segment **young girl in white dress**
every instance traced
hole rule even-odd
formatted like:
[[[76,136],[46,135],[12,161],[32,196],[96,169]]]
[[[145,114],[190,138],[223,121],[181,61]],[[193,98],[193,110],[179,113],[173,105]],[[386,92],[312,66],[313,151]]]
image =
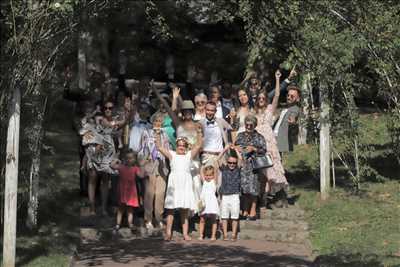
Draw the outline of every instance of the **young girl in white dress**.
[[[201,211],[199,229],[199,240],[203,240],[205,227],[206,219],[211,221],[212,227],[211,240],[215,242],[216,238],[217,225],[216,218],[219,213],[219,207],[217,197],[216,198],[217,184],[216,179],[217,175],[216,168],[210,165],[205,167],[202,171],[203,186],[201,191],[200,198],[205,208]]]
[[[188,152],[188,140],[184,137],[177,138],[176,143],[176,151],[168,150],[161,146],[159,136],[156,140],[157,149],[166,157],[170,160],[170,171],[166,193],[165,203],[164,206],[167,211],[167,222],[165,235],[164,239],[168,241],[172,239],[172,228],[174,216],[174,210],[179,209],[180,213],[182,225],[182,231],[184,240],[188,241],[192,239],[188,234],[188,229],[189,225],[188,220],[190,211],[196,210],[197,206],[193,189],[193,182],[190,169],[192,160],[197,156],[202,146],[202,131],[200,126],[197,131],[197,142]]]

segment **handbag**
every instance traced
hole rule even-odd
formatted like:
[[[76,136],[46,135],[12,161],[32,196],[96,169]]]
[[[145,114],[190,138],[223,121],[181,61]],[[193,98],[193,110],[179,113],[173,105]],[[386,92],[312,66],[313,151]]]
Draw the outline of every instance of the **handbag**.
[[[259,170],[272,167],[273,166],[273,162],[271,157],[269,154],[265,154],[267,155],[257,156],[254,159],[253,157],[252,164],[253,170]]]

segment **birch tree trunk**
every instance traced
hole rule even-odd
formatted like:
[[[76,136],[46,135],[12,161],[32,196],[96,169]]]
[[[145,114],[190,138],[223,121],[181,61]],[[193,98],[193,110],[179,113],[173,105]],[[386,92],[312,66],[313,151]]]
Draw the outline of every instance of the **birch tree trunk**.
[[[32,95],[30,98],[32,106],[31,111],[32,118],[31,125],[29,125],[28,144],[32,160],[30,170],[29,199],[27,213],[26,226],[31,230],[37,227],[37,217],[39,189],[39,185],[40,155],[42,127],[44,114],[41,114],[42,106],[42,93],[41,95],[42,78],[40,73],[43,66],[41,58],[37,54],[33,54],[31,59],[33,63],[32,76],[28,84],[29,88],[33,87]],[[35,11],[39,9],[40,2],[36,0],[29,0],[29,11],[32,18]],[[34,21],[29,21],[32,26]],[[33,29],[30,30],[34,33]]]
[[[310,91],[308,87],[310,86],[310,73],[308,73],[303,76],[301,87],[302,95],[302,101],[303,105],[302,112],[299,122],[298,144],[303,145],[307,143],[308,125],[309,119],[310,121],[311,98]]]
[[[47,97],[43,103],[40,94],[38,94],[39,90],[33,98],[33,110],[32,110],[34,121],[31,129],[32,133],[30,142],[31,142],[30,146],[32,157],[30,172],[30,180],[29,197],[27,217],[26,221],[26,225],[29,229],[33,230],[37,227],[37,223],[39,202],[39,182],[40,178],[39,174],[40,170],[40,163],[41,151],[43,135],[43,126],[44,120],[47,101]]]
[[[4,215],[4,224],[3,247],[3,267],[15,267],[16,236],[16,228],[17,206],[18,172],[19,146],[20,120],[20,103],[21,99],[19,87],[15,87],[10,113],[7,136],[6,161],[5,186]]]
[[[86,0],[82,0],[81,3],[81,26],[79,34],[78,45],[78,88],[81,90],[86,90],[87,84],[87,44],[89,36],[89,34],[87,28],[87,22],[88,20],[86,6]]]
[[[323,200],[327,199],[329,195],[330,185],[330,153],[331,155],[330,146],[330,131],[329,108],[330,110],[328,99],[328,95],[327,88],[323,85],[320,89],[321,110],[320,119],[320,187],[321,197]]]

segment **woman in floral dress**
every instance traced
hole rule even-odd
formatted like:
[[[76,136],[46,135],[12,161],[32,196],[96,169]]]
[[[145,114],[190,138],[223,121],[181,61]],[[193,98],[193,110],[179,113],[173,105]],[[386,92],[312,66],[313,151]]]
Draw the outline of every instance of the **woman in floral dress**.
[[[253,168],[252,162],[256,156],[260,156],[265,154],[267,149],[265,139],[262,135],[255,130],[257,123],[257,118],[253,115],[247,115],[244,120],[245,131],[238,134],[235,145],[240,147],[237,149],[241,152],[243,159],[243,165],[241,171],[241,188],[243,195],[243,216],[248,218],[250,220],[256,220],[256,210],[257,200],[260,190],[258,174]]]
[[[268,153],[272,156],[273,166],[264,170],[264,174],[267,179],[265,192],[273,195],[282,190],[285,194],[288,188],[288,184],[281,161],[281,157],[278,148],[276,139],[272,127],[274,114],[276,111],[279,100],[280,90],[280,80],[281,74],[278,69],[275,74],[276,81],[275,94],[271,104],[268,103],[268,97],[266,91],[261,91],[258,96],[255,109],[258,122],[256,130],[264,136],[268,149]]]

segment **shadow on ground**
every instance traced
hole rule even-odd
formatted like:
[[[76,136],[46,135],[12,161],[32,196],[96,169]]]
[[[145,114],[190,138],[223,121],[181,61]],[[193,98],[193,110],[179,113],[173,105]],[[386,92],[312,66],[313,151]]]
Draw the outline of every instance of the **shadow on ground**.
[[[235,266],[300,266],[311,266],[312,262],[289,255],[272,256],[266,253],[249,250],[247,246],[232,246],[226,243],[220,245],[207,243],[193,242],[189,243],[175,242],[164,242],[160,240],[141,240],[139,239],[132,242],[119,242],[104,244],[102,247],[97,244],[84,245],[85,255],[80,255],[80,262],[78,266],[114,266],[115,263],[125,264],[129,263],[129,266],[143,266],[147,267],[154,266],[211,266],[224,266],[228,267]]]
[[[275,255],[266,253],[259,250],[251,250],[248,246],[234,245],[220,241],[219,244],[215,243],[202,243],[198,242],[184,243],[183,241],[171,242],[165,242],[155,239],[150,239],[142,240],[138,239],[130,242],[113,242],[100,245],[95,243],[84,245],[85,255],[79,255],[79,261],[76,266],[126,266],[140,266],[144,267],[159,266],[215,266],[230,267],[234,266],[295,267],[305,266],[314,267],[331,267],[335,266],[352,267],[377,267],[384,266],[377,258],[377,256],[371,255],[362,258],[360,255],[326,255],[318,256],[314,262],[297,257],[294,255]]]

